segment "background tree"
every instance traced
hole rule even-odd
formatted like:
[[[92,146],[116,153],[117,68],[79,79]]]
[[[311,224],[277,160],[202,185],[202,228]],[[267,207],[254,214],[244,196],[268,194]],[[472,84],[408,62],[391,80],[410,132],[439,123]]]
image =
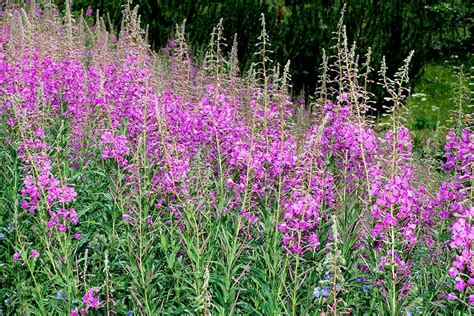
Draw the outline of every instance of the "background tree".
[[[345,1],[311,0],[277,0],[255,1],[238,0],[230,1],[200,0],[143,0],[133,1],[133,5],[138,4],[143,26],[149,25],[149,41],[156,50],[164,46],[169,38],[173,36],[175,25],[185,20],[188,39],[194,49],[196,57],[200,57],[209,40],[212,28],[223,17],[224,37],[230,40],[237,34],[240,67],[245,71],[254,59],[255,47],[260,30],[259,15],[264,12],[267,22],[267,31],[270,37],[274,54],[273,59],[283,65],[287,60],[291,60],[291,73],[293,81],[293,93],[298,96],[304,92],[306,97],[313,93],[319,73],[319,67],[322,61],[321,50],[330,48]],[[474,9],[472,1],[464,0],[390,0],[386,1],[366,0],[358,0],[347,3],[344,21],[347,27],[348,38],[363,49],[372,48],[372,64],[376,69],[385,54],[390,74],[395,71],[413,48],[415,53],[412,63],[410,77],[416,79],[421,72],[423,65],[430,61],[436,60],[443,56],[456,55],[465,60],[472,49],[472,36]],[[78,0],[73,2],[73,9],[77,12],[88,7],[110,15],[112,22],[119,26],[124,0]]]

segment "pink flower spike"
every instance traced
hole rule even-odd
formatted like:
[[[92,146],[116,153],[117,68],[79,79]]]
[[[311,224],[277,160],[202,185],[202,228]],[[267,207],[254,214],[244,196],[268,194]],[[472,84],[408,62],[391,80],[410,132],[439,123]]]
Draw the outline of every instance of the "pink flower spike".
[[[31,257],[36,258],[40,256],[40,254],[38,250],[34,249],[31,251]]]
[[[86,16],[92,16],[92,12],[93,12],[91,7],[89,6],[86,11]]]

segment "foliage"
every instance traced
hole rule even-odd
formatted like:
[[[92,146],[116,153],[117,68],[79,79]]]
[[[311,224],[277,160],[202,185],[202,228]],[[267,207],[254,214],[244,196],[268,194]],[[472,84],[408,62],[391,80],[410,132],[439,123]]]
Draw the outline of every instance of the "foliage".
[[[415,148],[423,155],[430,155],[437,154],[441,157],[447,131],[446,129],[455,126],[461,126],[470,121],[472,114],[472,102],[470,82],[472,82],[472,61],[468,60],[466,64],[460,67],[451,66],[449,62],[444,65],[439,65],[429,64],[425,66],[423,74],[416,84],[414,92],[407,100],[407,118],[412,128],[415,144]]]

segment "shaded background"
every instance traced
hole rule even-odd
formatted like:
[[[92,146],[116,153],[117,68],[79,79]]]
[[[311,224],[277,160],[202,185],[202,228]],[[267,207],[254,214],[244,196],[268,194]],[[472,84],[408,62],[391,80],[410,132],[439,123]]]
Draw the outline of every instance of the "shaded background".
[[[344,20],[347,28],[350,43],[356,41],[361,57],[370,46],[373,52],[372,66],[377,69],[380,64],[382,54],[386,56],[389,74],[398,68],[411,50],[416,50],[411,66],[412,83],[419,77],[425,64],[454,55],[464,61],[473,49],[473,21],[474,14],[473,1],[465,0],[448,0],[444,1],[428,0],[359,0],[355,1],[303,0],[286,1],[282,0],[251,1],[239,0],[220,1],[206,0],[141,0],[133,1],[133,5],[138,4],[143,28],[149,25],[149,41],[155,49],[163,47],[174,32],[176,23],[181,23],[185,18],[188,39],[194,50],[196,57],[199,58],[209,41],[212,29],[223,17],[224,35],[228,40],[229,50],[235,32],[238,37],[239,60],[242,71],[248,69],[255,56],[257,39],[261,31],[260,14],[265,13],[267,28],[274,52],[273,59],[281,64],[285,64],[287,60],[291,60],[291,71],[293,82],[293,94],[299,96],[313,93],[318,78],[322,47],[328,49],[335,43],[331,40],[340,18],[340,12],[345,2],[347,6]],[[119,27],[124,0],[74,0],[72,9],[77,13],[90,6],[94,11],[98,9],[101,14],[109,13],[113,24]],[[60,1],[60,7],[65,5]]]

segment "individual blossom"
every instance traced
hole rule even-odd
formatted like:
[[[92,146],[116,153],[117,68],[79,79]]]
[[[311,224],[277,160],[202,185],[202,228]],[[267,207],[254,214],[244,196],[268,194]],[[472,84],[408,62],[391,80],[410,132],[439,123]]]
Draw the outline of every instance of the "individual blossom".
[[[447,300],[456,300],[458,298],[456,294],[451,292],[452,293],[450,293],[445,296]]]
[[[36,137],[43,139],[46,137],[42,129],[43,128],[38,128],[34,133],[33,131],[33,135]]]
[[[459,273],[459,271],[455,268],[453,267],[448,270],[448,274],[452,277],[454,277],[458,275]]]
[[[456,281],[456,285],[455,286],[456,290],[460,291],[461,292],[465,290],[467,286],[467,285],[464,280],[460,277],[458,277],[454,280]]]
[[[67,301],[67,296],[66,296],[61,292],[63,291],[58,291],[55,295],[56,300],[62,300]]]
[[[15,262],[18,262],[20,260],[21,256],[19,252],[15,252],[12,257]]]
[[[329,288],[327,287],[323,287],[322,291],[321,292],[322,296],[324,297],[328,297],[329,295]]]
[[[319,287],[317,287],[313,289],[313,296],[316,298],[320,298],[322,294],[321,292],[321,288]]]

